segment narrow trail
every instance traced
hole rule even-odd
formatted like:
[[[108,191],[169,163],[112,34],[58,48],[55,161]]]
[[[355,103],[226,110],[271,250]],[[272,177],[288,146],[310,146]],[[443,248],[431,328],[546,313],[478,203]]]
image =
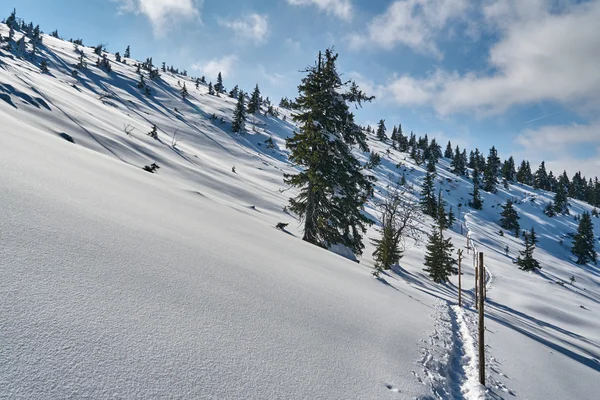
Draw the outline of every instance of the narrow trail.
[[[463,285],[463,293],[470,293],[470,296],[463,296],[463,307],[440,299],[436,305],[437,312],[434,316],[434,331],[425,342],[426,346],[422,351],[423,357],[419,362],[423,368],[423,375],[417,379],[431,388],[435,398],[439,399],[470,400],[481,400],[489,398],[499,399],[503,397],[483,386],[479,382],[479,372],[477,330],[476,314],[474,310],[475,302],[475,287],[474,282],[469,282],[466,291]],[[470,213],[466,213],[464,217],[468,245],[473,252],[473,269],[476,265],[477,245],[473,239],[469,221]],[[484,264],[486,292],[491,290],[494,277]],[[488,380],[491,386],[503,392],[514,394],[496,380]],[[486,364],[493,369],[497,369],[497,362],[486,350]]]

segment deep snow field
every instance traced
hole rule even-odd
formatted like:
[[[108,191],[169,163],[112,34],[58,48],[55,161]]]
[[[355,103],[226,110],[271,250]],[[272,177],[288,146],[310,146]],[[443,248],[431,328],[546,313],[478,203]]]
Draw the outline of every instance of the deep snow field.
[[[71,74],[78,57],[71,43],[45,35],[37,60],[1,48],[0,53],[0,398],[39,399],[94,398],[276,399],[598,399],[600,388],[600,266],[574,264],[566,234],[576,231],[574,216],[592,207],[572,199],[571,216],[548,218],[541,211],[553,195],[521,184],[490,194],[483,192],[484,209],[477,212],[466,207],[472,183],[451,173],[448,160],[440,160],[436,183],[455,212],[463,205],[450,235],[456,248],[465,248],[469,234],[477,250],[484,252],[487,277],[486,332],[487,386],[478,385],[476,315],[473,306],[473,250],[463,262],[466,308],[457,308],[457,276],[447,285],[435,285],[422,270],[429,221],[424,219],[422,240],[411,241],[399,267],[377,279],[372,276],[372,245],[368,243],[359,264],[301,241],[301,224],[283,209],[293,192],[283,182],[283,173],[295,171],[287,159],[285,140],[294,130],[289,111],[280,109],[281,117],[251,116],[244,135],[231,134],[231,118],[237,100],[209,95],[206,84],[196,89],[191,78],[161,72],[160,80],[146,80],[153,93],[149,98],[138,88],[134,60],[116,64],[111,53],[112,74],[96,67],[92,48],[84,47],[88,65],[75,79]],[[543,267],[539,273],[525,273],[512,264],[524,244],[510,234],[498,235],[499,206],[508,198],[516,199],[522,229],[536,228],[540,241],[534,254]],[[379,191],[404,172],[416,197],[425,171],[407,156],[370,137],[369,146],[382,154],[382,164],[375,169]],[[38,66],[42,56],[48,60],[50,72],[42,75]],[[154,175],[141,169],[155,161],[161,167]],[[179,83],[185,82],[191,96],[181,100]],[[159,129],[159,140],[146,136],[154,123]],[[279,222],[289,223],[286,233],[273,227]],[[593,218],[596,236],[600,236],[600,219]],[[7,26],[0,24],[0,35],[8,36]],[[370,206],[364,211],[376,218],[376,211]],[[270,136],[277,148],[265,146]],[[376,237],[373,227],[367,237]]]

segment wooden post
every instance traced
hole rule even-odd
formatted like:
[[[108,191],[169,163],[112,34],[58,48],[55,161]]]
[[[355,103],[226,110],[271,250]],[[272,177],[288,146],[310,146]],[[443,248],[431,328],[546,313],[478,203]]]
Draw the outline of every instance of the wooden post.
[[[485,358],[484,335],[485,328],[484,323],[484,296],[483,298],[485,284],[484,283],[484,276],[482,268],[484,264],[483,257],[484,257],[482,252],[479,252],[479,259],[480,270],[479,279],[479,306],[478,310],[479,314],[478,328],[479,338],[479,380],[482,385],[485,385]]]
[[[458,255],[458,303],[459,307],[462,307],[462,293],[461,278],[462,280],[461,273],[461,263],[463,255],[463,251],[462,249],[458,249],[457,251]]]
[[[477,264],[477,259],[476,257],[475,266],[475,308],[476,310],[479,308],[478,303],[479,305],[478,301],[479,287],[478,283],[479,277],[478,279],[479,273],[479,268]]]

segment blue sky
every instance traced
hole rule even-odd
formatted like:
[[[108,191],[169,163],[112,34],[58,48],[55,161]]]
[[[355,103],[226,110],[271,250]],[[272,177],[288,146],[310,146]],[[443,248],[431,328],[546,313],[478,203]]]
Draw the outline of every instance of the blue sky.
[[[555,173],[566,169],[571,176],[578,169],[588,176],[600,174],[600,26],[600,0],[284,0],[14,0],[1,2],[0,15],[4,19],[15,6],[20,17],[38,24],[47,32],[57,29],[63,38],[83,38],[85,45],[106,44],[110,52],[122,51],[129,43],[134,58],[142,59],[151,56],[157,64],[163,61],[213,81],[218,71],[223,71],[226,88],[238,84],[247,91],[258,82],[263,93],[278,101],[281,96],[293,97],[302,74],[298,71],[313,62],[319,50],[333,45],[340,54],[339,69],[348,77],[353,78],[378,100],[356,113],[360,122],[374,124],[383,117],[388,127],[401,122],[404,130],[436,137],[444,143],[448,140],[470,149],[478,147],[486,152],[494,144],[503,158],[513,153],[518,160],[526,157],[536,166],[543,158]]]

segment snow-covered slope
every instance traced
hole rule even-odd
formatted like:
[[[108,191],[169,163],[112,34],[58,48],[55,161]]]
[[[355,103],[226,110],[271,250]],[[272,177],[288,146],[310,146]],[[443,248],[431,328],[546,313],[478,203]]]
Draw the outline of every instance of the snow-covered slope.
[[[72,44],[45,35],[37,60],[0,49],[0,200],[3,207],[0,224],[0,398],[296,398],[317,399],[460,398],[595,399],[600,389],[600,268],[575,265],[570,258],[568,233],[577,229],[573,216],[549,219],[540,211],[551,195],[517,184],[494,195],[484,193],[484,211],[472,211],[466,207],[472,183],[451,173],[447,160],[439,162],[437,184],[456,211],[462,203],[460,219],[450,234],[456,247],[465,247],[468,233],[478,250],[485,252],[488,275],[487,332],[488,388],[477,385],[475,319],[472,307],[473,269],[468,255],[464,268],[467,308],[456,308],[456,277],[449,285],[434,285],[423,272],[424,239],[410,245],[398,268],[377,280],[370,275],[372,246],[368,243],[359,264],[301,241],[299,223],[283,209],[293,191],[283,184],[283,172],[292,172],[284,142],[294,129],[287,110],[280,110],[282,118],[252,116],[243,136],[230,133],[235,99],[208,95],[205,84],[196,89],[190,78],[163,72],[157,81],[146,80],[153,93],[149,98],[136,86],[139,79],[132,61],[121,65],[109,54],[113,72],[108,74],[95,66],[96,56],[90,48],[83,48],[89,65],[75,79],[71,74],[78,57]],[[535,253],[543,268],[540,274],[522,273],[512,263],[523,243],[510,235],[498,236],[499,205],[507,198],[516,198],[523,230],[535,226],[541,240]],[[383,163],[373,171],[378,176],[378,192],[404,171],[415,196],[425,172],[407,157],[370,138],[371,149],[382,153]],[[572,216],[590,208],[572,200]],[[279,221],[289,223],[289,235],[273,227]],[[161,167],[155,175],[141,169],[154,162]],[[48,60],[50,73],[39,73],[39,60]],[[179,93],[184,81],[191,95],[183,102]],[[147,135],[154,123],[159,129],[158,141]],[[271,137],[277,147],[270,150],[264,142]],[[596,234],[600,236],[600,220],[594,219]],[[0,24],[0,34],[7,37],[7,26]],[[370,205],[365,212],[377,216]]]

